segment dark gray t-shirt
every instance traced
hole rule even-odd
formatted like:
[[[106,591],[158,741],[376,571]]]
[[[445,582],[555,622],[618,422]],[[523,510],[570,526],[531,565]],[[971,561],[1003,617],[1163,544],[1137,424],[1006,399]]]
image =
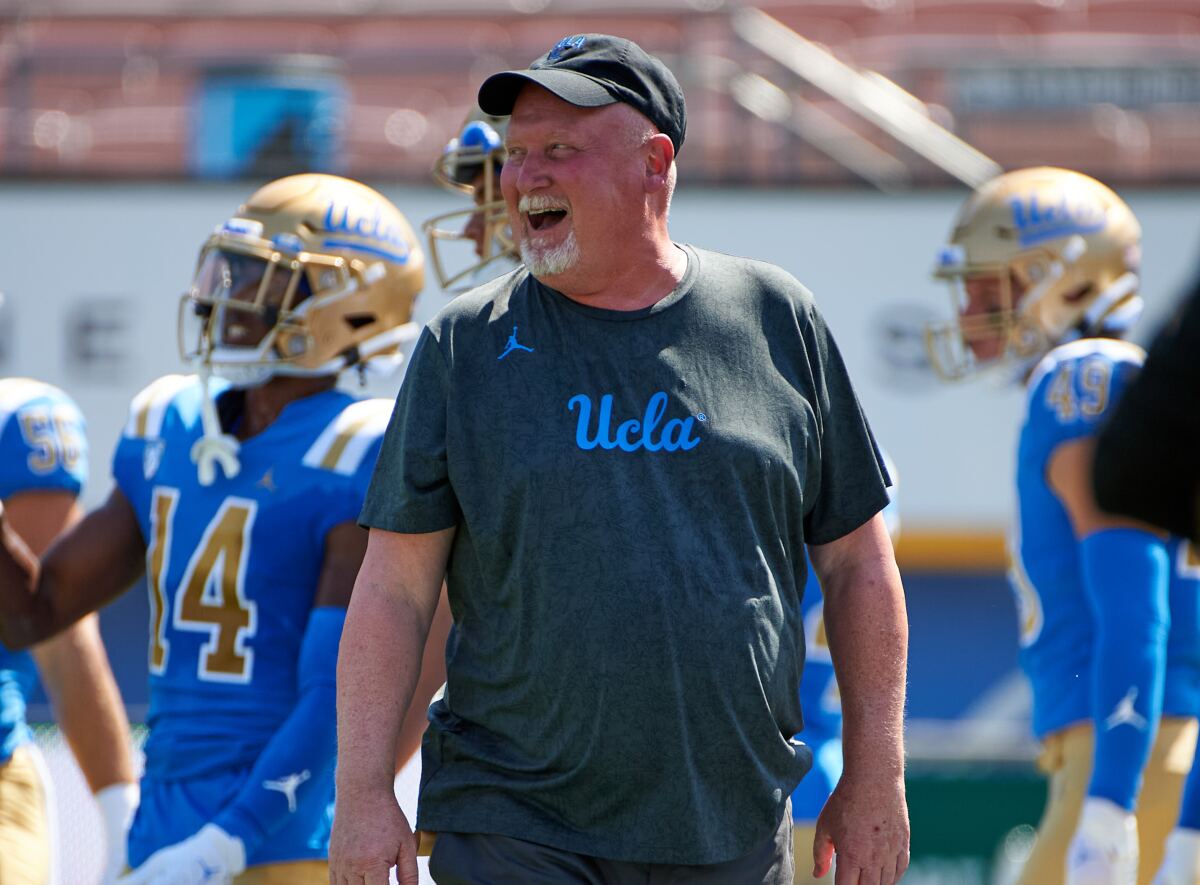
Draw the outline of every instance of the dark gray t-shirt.
[[[433,831],[491,832],[606,858],[650,863],[707,864],[735,859],[772,834],[812,754],[789,738],[803,727],[797,693],[804,655],[800,602],[806,578],[805,543],[829,543],[861,525],[887,504],[884,470],[840,356],[808,291],[775,266],[687,247],[688,271],[676,290],[648,310],[622,313],[579,305],[519,270],[458,298],[429,323],[412,356],[360,520],[366,526],[412,534],[458,526],[446,580],[455,624],[447,644],[447,693],[432,706],[424,747],[418,826]]]

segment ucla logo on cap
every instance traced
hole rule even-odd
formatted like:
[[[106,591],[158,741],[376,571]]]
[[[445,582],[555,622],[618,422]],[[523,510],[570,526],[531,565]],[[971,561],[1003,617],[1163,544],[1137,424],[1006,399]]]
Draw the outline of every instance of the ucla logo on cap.
[[[548,54],[547,61],[558,61],[567,53],[581,49],[587,40],[584,35],[575,35],[564,38],[557,43]]]

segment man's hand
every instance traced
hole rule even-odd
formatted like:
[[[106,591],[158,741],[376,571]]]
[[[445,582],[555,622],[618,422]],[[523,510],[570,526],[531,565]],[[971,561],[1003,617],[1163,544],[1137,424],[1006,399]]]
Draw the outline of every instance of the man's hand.
[[[1066,885],[1135,885],[1137,879],[1138,843],[1136,819],[1134,815],[1110,800],[1088,796],[1084,803],[1078,827],[1068,849]]]
[[[1154,880],[1152,885],[1191,885],[1200,880],[1200,831],[1180,828],[1170,834],[1167,840],[1164,860]]]
[[[390,789],[354,791],[339,785],[336,810],[330,844],[330,885],[388,885],[390,868],[396,866],[399,885],[418,885],[417,844],[412,830]]]
[[[207,824],[192,837],[157,851],[134,871],[118,880],[118,885],[214,885],[230,883],[234,877],[245,870],[246,858],[242,840],[233,836],[214,824]]]
[[[900,880],[908,866],[910,837],[908,813],[902,778],[852,782],[843,776],[819,815],[813,849],[814,876],[820,878],[829,872],[836,851],[837,859],[834,885],[865,883],[892,885]]]

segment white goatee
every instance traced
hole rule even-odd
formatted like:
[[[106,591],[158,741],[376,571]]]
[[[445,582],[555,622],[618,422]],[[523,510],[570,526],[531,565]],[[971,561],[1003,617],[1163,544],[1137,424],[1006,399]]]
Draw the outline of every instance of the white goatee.
[[[578,262],[580,255],[573,228],[560,244],[553,246],[541,246],[528,242],[523,236],[519,245],[519,251],[523,262],[533,276],[537,277],[557,275],[567,271]],[[569,203],[562,198],[544,194],[524,194],[518,200],[518,211],[525,214],[536,211],[560,210],[570,215]]]
[[[568,270],[578,262],[580,253],[573,229],[562,242],[554,246],[544,247],[531,244],[522,239],[519,248],[522,261],[533,276],[540,277],[560,274]]]

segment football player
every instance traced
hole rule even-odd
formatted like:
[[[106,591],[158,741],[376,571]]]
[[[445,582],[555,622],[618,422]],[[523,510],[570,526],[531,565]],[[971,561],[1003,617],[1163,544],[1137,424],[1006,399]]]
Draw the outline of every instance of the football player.
[[[0,881],[8,885],[41,885],[51,879],[50,785],[44,777],[42,762],[25,719],[26,701],[34,679],[35,662],[61,728],[98,803],[104,828],[106,855],[103,882],[112,882],[125,865],[125,835],[138,800],[128,722],[100,637],[96,615],[90,615],[28,653],[0,650]],[[38,555],[82,515],[76,501],[87,473],[88,451],[83,417],[74,402],[57,388],[28,378],[0,378],[0,499],[8,526]]]
[[[434,179],[445,188],[457,194],[465,194],[473,198],[474,206],[441,214],[424,221],[431,262],[440,283],[446,291],[457,293],[509,270],[519,261],[499,188],[499,178],[506,154],[502,143],[508,119],[490,116],[477,109],[467,117],[460,132],[448,142],[433,170]],[[450,266],[454,256],[446,243],[470,241],[477,260],[464,266]]]
[[[1011,580],[1017,598],[1022,666],[1033,686],[1033,729],[1044,747],[1038,763],[1052,780],[1036,844],[1019,881],[1025,885],[1149,882],[1158,865],[1195,747],[1200,672],[1197,567],[1191,549],[1138,523],[1101,513],[1091,492],[1090,471],[1096,432],[1144,359],[1141,350],[1121,340],[1139,316],[1140,226],[1127,205],[1105,185],[1074,171],[1036,167],[1003,174],[975,191],[961,207],[934,274],[955,286],[956,320],[927,334],[932,365],[947,379],[992,369],[1025,380],[1026,409],[1017,456],[1018,511],[1010,541]]]
[[[792,792],[793,850],[795,859],[794,882],[798,885],[816,885],[820,881],[812,875],[812,865],[808,863],[815,840],[816,824],[821,811],[841,776],[843,767],[842,744],[842,707],[823,621],[823,598],[818,581],[810,580],[806,586],[801,603],[805,636],[805,663],[799,691],[805,729],[797,736],[812,750],[813,766]],[[899,515],[896,495],[898,488],[898,470],[886,452],[882,452],[892,484],[888,489],[890,500],[883,513],[888,532],[894,544],[899,534]]]
[[[423,284],[423,254],[405,217],[384,197],[362,184],[334,176],[310,174],[282,178],[259,189],[203,244],[191,289],[181,298],[179,331],[182,353],[198,374],[160,377],[135,397],[113,461],[115,490],[37,563],[6,533],[7,556],[0,550],[0,590],[5,640],[21,646],[51,634],[116,596],[144,574],[151,601],[149,653],[151,700],[141,801],[129,835],[129,883],[269,882],[326,883],[335,751],[334,672],[345,609],[367,540],[356,521],[392,405],[390,399],[360,400],[335,388],[340,371],[372,363],[395,363],[413,330],[412,305]]]

